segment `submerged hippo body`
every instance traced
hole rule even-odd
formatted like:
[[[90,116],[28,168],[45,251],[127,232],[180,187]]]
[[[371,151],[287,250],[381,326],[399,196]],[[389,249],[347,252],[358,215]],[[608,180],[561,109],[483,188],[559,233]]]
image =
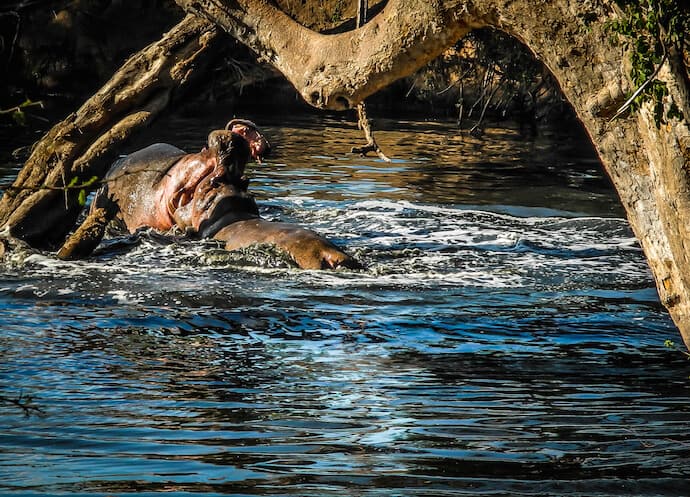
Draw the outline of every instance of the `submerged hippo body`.
[[[92,205],[92,210],[107,206],[130,232],[147,227],[162,231],[177,229],[191,236],[217,239],[225,242],[226,249],[233,250],[256,244],[272,244],[286,251],[302,269],[316,269],[360,266],[357,262],[333,244],[314,232],[291,224],[271,222],[261,219],[253,196],[247,192],[248,181],[244,175],[244,168],[250,156],[259,160],[269,145],[253,124],[247,121],[231,121],[225,130],[213,131],[209,136],[208,147],[195,154],[188,154],[176,147],[166,144],[155,144],[133,153],[117,161],[106,176],[106,184],[97,194]]]

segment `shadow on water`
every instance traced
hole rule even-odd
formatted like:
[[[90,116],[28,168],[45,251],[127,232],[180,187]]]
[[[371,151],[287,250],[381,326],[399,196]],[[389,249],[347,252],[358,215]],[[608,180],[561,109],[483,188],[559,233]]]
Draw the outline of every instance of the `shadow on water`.
[[[265,217],[306,224],[332,238],[367,264],[365,271],[312,272],[296,270],[271,252],[226,253],[211,242],[162,244],[158,237],[145,237],[128,251],[105,247],[91,260],[64,263],[42,253],[16,253],[0,270],[0,387],[4,396],[30,394],[43,413],[27,417],[13,405],[0,405],[0,493],[11,495],[151,495],[165,492],[175,495],[423,496],[496,495],[526,496],[687,495],[690,449],[688,423],[689,365],[683,354],[663,347],[677,333],[659,302],[647,266],[595,157],[573,134],[526,141],[510,129],[490,129],[485,138],[460,137],[450,124],[403,121],[377,123],[377,141],[395,158],[392,165],[346,153],[362,139],[352,123],[310,117],[268,121],[263,126],[276,148],[268,163],[251,167],[252,183]],[[210,123],[196,118],[166,122],[150,132],[192,151],[200,147]]]

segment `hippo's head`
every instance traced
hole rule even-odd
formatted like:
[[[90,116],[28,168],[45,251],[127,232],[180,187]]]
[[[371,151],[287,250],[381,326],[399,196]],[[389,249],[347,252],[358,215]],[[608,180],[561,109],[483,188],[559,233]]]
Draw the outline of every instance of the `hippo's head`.
[[[230,180],[234,183],[243,176],[245,166],[251,156],[259,163],[270,150],[270,144],[260,132],[254,123],[247,120],[233,119],[226,126],[224,130],[213,130],[208,137],[208,148],[216,154],[220,164],[227,169]]]
[[[167,212],[171,219],[179,228],[196,230],[202,237],[209,237],[226,225],[241,219],[258,216],[258,210],[252,196],[247,193],[248,180],[244,175],[245,167],[250,157],[260,161],[271,147],[253,122],[241,120],[234,120],[228,123],[227,129],[212,131],[208,137],[208,148],[199,153],[184,157],[169,171],[166,183],[162,190],[164,198],[168,199]]]

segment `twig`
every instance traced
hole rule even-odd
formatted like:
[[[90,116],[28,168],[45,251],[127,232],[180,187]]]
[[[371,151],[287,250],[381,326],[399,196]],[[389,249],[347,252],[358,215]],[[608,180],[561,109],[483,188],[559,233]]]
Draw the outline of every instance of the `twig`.
[[[64,198],[65,210],[69,210],[69,203],[68,192],[65,188],[64,193]],[[67,184],[66,183],[65,173],[65,169],[63,166],[61,173],[62,181],[63,185]]]
[[[405,98],[408,98],[416,86],[416,81],[417,77],[415,74],[415,77],[414,77],[411,85],[405,95]]]
[[[667,58],[667,53],[664,45],[664,53],[662,58],[659,64],[651,75],[632,95],[617,111],[615,115],[608,121],[610,123],[624,113],[629,107],[633,102],[655,78]]]
[[[137,174],[144,172],[158,172],[157,169],[152,168],[150,169],[138,169],[135,171],[124,171],[107,178],[99,180],[97,176],[93,176],[89,179],[77,184],[78,177],[73,177],[71,182],[64,186],[50,186],[46,185],[33,187],[25,186],[14,186],[10,183],[0,183],[0,189],[5,191],[14,193],[24,191],[30,191],[34,192],[42,190],[64,191],[73,190],[82,190],[94,186],[104,185],[130,175]],[[64,183],[64,174],[63,181]]]
[[[7,192],[16,193],[22,191],[28,191],[35,192],[43,190],[63,191],[74,190],[81,190],[90,186],[94,184],[100,184],[104,182],[84,182],[86,183],[71,185],[73,186],[41,186],[37,187],[19,186],[13,186],[10,184],[0,184],[0,189],[1,189]]]
[[[8,109],[0,109],[0,114],[8,114],[17,112],[21,112],[23,108],[38,106],[43,107],[43,102],[39,101],[35,102],[28,101]]]
[[[464,83],[461,83],[460,88],[460,93],[457,106],[458,106],[458,116],[457,123],[458,129],[459,127],[462,133],[462,125],[464,114]]]
[[[24,413],[24,415],[28,417],[32,413],[40,414],[44,414],[44,411],[39,407],[33,404],[33,397],[29,396],[24,396],[22,391],[17,398],[11,398],[0,394],[0,403],[3,403],[13,405],[22,409]]]
[[[460,85],[464,84],[463,83],[464,78],[474,69],[471,68],[466,70],[459,76],[457,80],[453,82],[444,89],[436,93],[436,95],[440,96],[447,92],[455,86]]]
[[[362,102],[357,105],[358,119],[358,127],[364,131],[365,138],[367,141],[366,145],[359,147],[352,147],[351,152],[354,153],[358,153],[364,157],[369,152],[376,152],[379,157],[386,162],[393,162],[381,150],[375,140],[366,114],[366,110],[364,102]]]
[[[461,84],[461,80],[459,79],[453,82],[445,88],[443,90],[436,92],[436,95],[439,96],[447,92],[455,86],[459,84]]]
[[[481,129],[481,125],[485,115],[487,109],[500,86],[500,84],[496,84],[493,88],[488,97],[482,109],[482,111],[477,122],[470,131],[470,135],[475,136],[481,135],[483,132]]]
[[[368,0],[359,0],[358,4],[357,17],[356,27],[358,28],[362,26],[366,23],[367,19],[368,11]]]
[[[482,90],[479,96],[475,101],[468,112],[468,118],[472,116],[473,113],[476,106],[479,105],[482,107],[484,106],[484,100],[487,90],[490,85],[490,79],[493,78],[493,71],[491,68],[487,68],[487,69],[482,80]]]
[[[21,18],[18,12],[14,11],[10,11],[6,12],[0,13],[0,17],[7,16],[14,16],[16,19],[15,31],[7,60],[5,66],[5,70],[7,71],[13,57],[16,44],[19,34],[20,28]]]

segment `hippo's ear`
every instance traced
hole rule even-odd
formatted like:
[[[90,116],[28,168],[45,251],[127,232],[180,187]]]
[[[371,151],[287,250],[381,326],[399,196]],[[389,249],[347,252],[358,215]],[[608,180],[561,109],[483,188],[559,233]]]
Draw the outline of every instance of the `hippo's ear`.
[[[222,138],[225,131],[215,130],[208,135],[207,142],[207,149],[218,150],[222,149]]]

